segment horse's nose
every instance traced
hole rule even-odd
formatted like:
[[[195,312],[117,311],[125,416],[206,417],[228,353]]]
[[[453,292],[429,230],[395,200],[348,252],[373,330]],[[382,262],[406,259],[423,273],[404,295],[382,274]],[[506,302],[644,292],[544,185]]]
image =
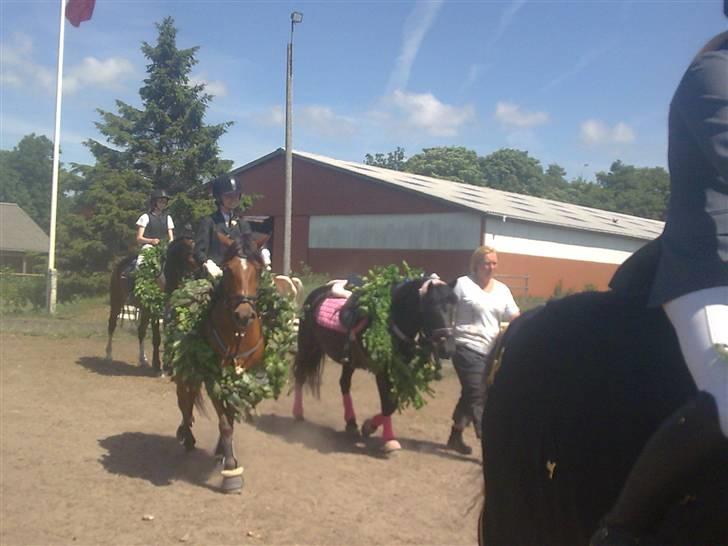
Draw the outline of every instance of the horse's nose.
[[[254,317],[254,312],[252,312],[249,306],[245,305],[240,305],[235,309],[235,314],[236,320],[241,327],[245,327]]]

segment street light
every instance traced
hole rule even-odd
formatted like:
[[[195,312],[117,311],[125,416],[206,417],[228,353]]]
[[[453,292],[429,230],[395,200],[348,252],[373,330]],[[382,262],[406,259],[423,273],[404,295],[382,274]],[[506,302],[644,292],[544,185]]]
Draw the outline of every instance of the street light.
[[[292,89],[293,67],[293,36],[295,24],[301,23],[303,19],[303,13],[295,11],[290,14],[291,22],[290,38],[287,49],[286,101],[285,156],[285,209],[283,247],[283,260],[282,269],[284,275],[290,275],[291,271],[291,235],[292,213]]]

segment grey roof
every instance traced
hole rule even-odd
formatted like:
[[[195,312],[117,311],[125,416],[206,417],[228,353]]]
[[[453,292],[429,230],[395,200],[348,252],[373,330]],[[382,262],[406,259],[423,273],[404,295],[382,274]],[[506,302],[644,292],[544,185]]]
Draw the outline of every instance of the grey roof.
[[[11,251],[47,253],[49,249],[49,238],[46,234],[31,218],[28,214],[15,203],[0,203],[0,251]]]
[[[294,150],[294,155],[301,159],[318,163],[368,179],[413,192],[477,212],[542,224],[567,227],[574,229],[606,233],[644,240],[654,239],[663,231],[664,222],[536,197],[429,177],[362,164]],[[237,169],[232,173],[237,174],[282,153],[279,149]]]

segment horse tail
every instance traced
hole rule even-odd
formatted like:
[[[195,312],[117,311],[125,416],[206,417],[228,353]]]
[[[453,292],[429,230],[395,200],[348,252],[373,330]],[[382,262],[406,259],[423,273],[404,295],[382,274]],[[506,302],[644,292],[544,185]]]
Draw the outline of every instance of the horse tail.
[[[297,385],[307,384],[314,396],[319,397],[325,354],[316,336],[315,330],[316,326],[315,313],[322,296],[329,291],[329,287],[325,286],[315,289],[306,299],[303,306],[304,313],[299,323],[297,342],[297,351],[293,367],[294,378]]]

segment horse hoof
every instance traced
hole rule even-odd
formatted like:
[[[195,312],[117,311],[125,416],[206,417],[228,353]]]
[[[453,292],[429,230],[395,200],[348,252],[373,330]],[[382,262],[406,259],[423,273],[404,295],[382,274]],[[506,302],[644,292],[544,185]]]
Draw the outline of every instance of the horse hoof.
[[[357,437],[359,436],[359,428],[355,419],[350,420],[346,422],[345,431],[348,435],[352,436]]]
[[[402,449],[400,444],[397,440],[393,439],[385,442],[382,449],[385,454],[389,455],[397,452]]]
[[[361,427],[361,432],[362,436],[367,437],[371,436],[375,432],[377,428],[373,423],[371,419],[366,419]]]
[[[297,414],[298,413],[294,413],[293,416],[295,421],[300,422],[304,421],[304,417],[303,413]]]
[[[195,448],[196,441],[193,435],[190,430],[183,425],[180,425],[177,430],[176,435],[177,440],[184,446],[187,452],[191,451]]]
[[[145,358],[139,360],[139,366],[142,367],[149,367],[150,365],[147,359]]]

